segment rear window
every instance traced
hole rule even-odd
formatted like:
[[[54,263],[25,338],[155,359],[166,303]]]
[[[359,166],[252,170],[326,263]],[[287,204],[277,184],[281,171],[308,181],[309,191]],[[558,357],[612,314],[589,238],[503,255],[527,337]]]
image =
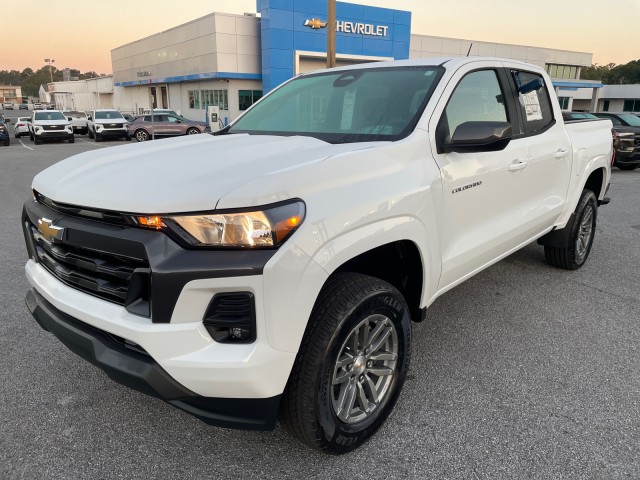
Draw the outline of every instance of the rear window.
[[[122,120],[123,116],[119,112],[115,111],[99,111],[95,112],[95,119],[102,119],[111,120],[118,119]]]

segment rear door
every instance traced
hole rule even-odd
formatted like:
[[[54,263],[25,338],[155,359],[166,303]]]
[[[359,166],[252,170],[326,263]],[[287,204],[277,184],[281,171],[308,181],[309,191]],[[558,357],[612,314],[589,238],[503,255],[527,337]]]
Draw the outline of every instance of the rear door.
[[[527,180],[521,187],[524,220],[528,233],[533,234],[551,226],[565,209],[572,168],[572,158],[579,156],[580,152],[573,152],[558,103],[552,102],[549,89],[554,87],[545,81],[544,77],[538,73],[521,68],[510,68],[507,64],[509,80],[518,96],[517,106],[523,126],[522,136],[526,139],[528,152],[527,166],[524,172]],[[521,93],[532,88],[527,86],[543,85],[527,93]]]

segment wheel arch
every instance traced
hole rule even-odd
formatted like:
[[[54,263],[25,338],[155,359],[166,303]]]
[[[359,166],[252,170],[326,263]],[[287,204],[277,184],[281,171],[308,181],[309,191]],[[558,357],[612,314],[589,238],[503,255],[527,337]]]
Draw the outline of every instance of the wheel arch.
[[[424,282],[424,268],[420,252],[416,244],[409,240],[398,240],[366,251],[345,262],[336,269],[329,278],[334,275],[344,272],[358,273],[381,279],[393,285],[404,297],[409,307],[412,321],[422,321],[423,315],[420,306]]]

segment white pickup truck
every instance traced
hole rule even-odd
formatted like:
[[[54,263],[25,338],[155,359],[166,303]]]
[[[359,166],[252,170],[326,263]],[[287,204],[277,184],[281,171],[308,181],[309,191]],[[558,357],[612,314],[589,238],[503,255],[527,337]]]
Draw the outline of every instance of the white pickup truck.
[[[550,265],[571,270],[584,265],[594,240],[598,206],[607,202],[612,154],[611,121],[599,120],[565,125],[550,79],[543,70],[528,64],[496,58],[443,58],[360,65],[301,75],[274,90],[225,129],[215,133],[80,153],[41,172],[33,181],[33,198],[24,205],[23,224],[29,257],[25,271],[31,287],[25,300],[36,321],[79,355],[103,369],[112,379],[162,399],[213,425],[253,429],[273,429],[277,417],[293,435],[313,448],[340,454],[358,447],[376,432],[395,406],[409,367],[412,321],[420,322],[437,296],[537,239]]]

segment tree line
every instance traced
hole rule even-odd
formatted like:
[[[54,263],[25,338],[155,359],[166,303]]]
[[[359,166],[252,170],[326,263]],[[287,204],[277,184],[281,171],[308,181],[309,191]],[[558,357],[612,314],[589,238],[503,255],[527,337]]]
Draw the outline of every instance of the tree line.
[[[21,71],[15,70],[0,70],[0,85],[7,85],[20,86],[23,97],[31,96],[38,97],[40,85],[50,83],[52,77],[54,82],[63,81],[63,70],[60,70],[53,66],[46,65],[35,71],[31,68],[27,67]],[[71,73],[71,77],[76,77],[81,80],[90,78],[94,78],[105,75],[91,71],[82,73],[76,69],[70,69]]]
[[[640,60],[635,60],[625,64],[617,65],[613,63],[602,65],[595,64],[589,67],[583,67],[581,70],[581,79],[590,80],[596,80],[600,81],[604,84],[610,85],[621,84],[640,84]]]

